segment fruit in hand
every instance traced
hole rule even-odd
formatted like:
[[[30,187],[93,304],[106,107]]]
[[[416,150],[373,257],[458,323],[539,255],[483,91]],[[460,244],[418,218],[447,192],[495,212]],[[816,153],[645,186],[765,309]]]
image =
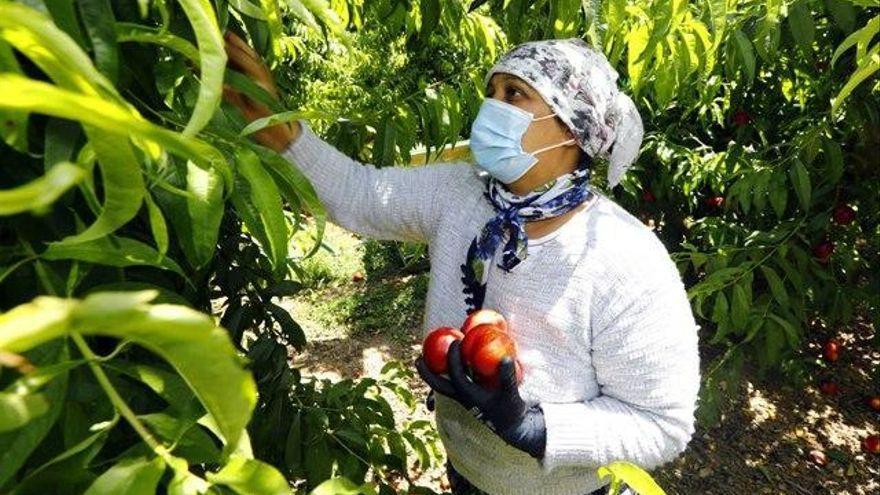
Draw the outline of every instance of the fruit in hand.
[[[824,344],[823,351],[823,355],[826,360],[830,362],[838,361],[839,358],[840,346],[839,342],[835,339],[830,339]]]
[[[873,396],[868,398],[866,402],[869,407],[875,411],[876,411],[880,412],[880,396]]]
[[[869,453],[877,454],[880,453],[880,435],[873,434],[875,435],[870,435],[863,439],[862,444],[863,450]]]
[[[491,309],[482,309],[471,312],[467,317],[461,327],[461,331],[466,335],[470,330],[480,325],[487,324],[491,324],[496,326],[501,330],[505,332],[508,330],[507,322],[501,314]]]
[[[475,379],[479,383],[490,388],[498,388],[500,384],[499,368],[503,359],[509,357],[515,360],[518,384],[522,378],[522,370],[516,358],[516,346],[514,341],[507,333],[490,328],[485,330],[481,329],[476,329],[464,337],[466,341],[470,335],[474,335],[468,343],[468,354],[464,355],[464,346],[467,342],[463,342],[463,358],[472,371]]]
[[[506,333],[502,329],[495,325],[491,324],[482,324],[472,328],[464,334],[461,350],[461,355],[465,364],[469,366],[471,361],[471,357],[485,335],[496,334],[505,335]]]
[[[855,210],[847,204],[841,204],[836,206],[834,210],[832,215],[834,222],[840,225],[847,225],[851,223],[855,220],[856,214]]]
[[[439,327],[428,334],[423,343],[423,348],[422,352],[427,366],[430,371],[436,374],[444,374],[448,373],[447,355],[449,347],[451,343],[464,337],[461,331],[452,327]]]

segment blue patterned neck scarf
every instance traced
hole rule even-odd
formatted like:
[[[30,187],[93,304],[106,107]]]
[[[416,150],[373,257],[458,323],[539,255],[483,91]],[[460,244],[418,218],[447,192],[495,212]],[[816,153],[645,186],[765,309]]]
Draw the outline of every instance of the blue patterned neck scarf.
[[[510,192],[502,182],[490,177],[484,195],[493,207],[497,214],[486,223],[479,235],[474,238],[469,248],[465,264],[461,265],[465,287],[463,291],[467,296],[465,300],[468,305],[467,313],[483,308],[486,286],[487,264],[493,257],[505,234],[509,234],[503,248],[502,258],[497,266],[509,272],[527,257],[528,238],[524,228],[526,221],[551,218],[564,214],[596,196],[589,187],[590,168],[583,167],[559,177],[523,196]]]

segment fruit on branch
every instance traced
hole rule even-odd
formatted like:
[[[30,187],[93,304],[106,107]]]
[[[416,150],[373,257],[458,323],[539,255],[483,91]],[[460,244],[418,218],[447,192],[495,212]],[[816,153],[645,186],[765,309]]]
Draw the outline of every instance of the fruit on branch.
[[[867,404],[872,410],[880,412],[880,396],[871,396],[873,397],[869,397],[866,401]]]
[[[839,392],[839,387],[836,383],[829,381],[825,381],[820,384],[820,390],[823,394],[828,395],[837,395]]]
[[[880,435],[875,434],[867,436],[863,439],[862,443],[862,447],[865,452],[876,454],[880,454]]]
[[[439,327],[428,334],[423,343],[423,348],[422,352],[427,366],[430,371],[436,374],[446,374],[448,370],[447,355],[449,347],[451,343],[464,337],[461,331],[452,327]]]
[[[717,208],[721,207],[724,202],[724,196],[718,195],[708,197],[704,200],[704,204],[708,207],[713,208]]]
[[[836,362],[839,358],[839,354],[841,347],[840,343],[835,339],[830,339],[823,345],[823,355],[826,360],[830,362]]]
[[[850,206],[846,204],[839,204],[834,208],[832,216],[834,222],[839,225],[848,225],[854,221],[856,216],[855,210]]]
[[[504,332],[508,331],[508,326],[504,317],[496,311],[489,309],[481,309],[472,312],[468,315],[461,327],[461,331],[466,335],[470,330],[480,325],[487,324],[494,325]]]
[[[649,203],[652,203],[656,201],[656,199],[654,195],[651,190],[647,188],[643,190],[642,195],[642,200]]]
[[[834,244],[830,241],[824,240],[813,247],[813,255],[817,258],[819,262],[823,263],[827,263],[831,255],[834,250]]]
[[[732,122],[738,127],[742,127],[747,125],[751,123],[752,119],[749,113],[744,110],[740,109],[733,113]]]

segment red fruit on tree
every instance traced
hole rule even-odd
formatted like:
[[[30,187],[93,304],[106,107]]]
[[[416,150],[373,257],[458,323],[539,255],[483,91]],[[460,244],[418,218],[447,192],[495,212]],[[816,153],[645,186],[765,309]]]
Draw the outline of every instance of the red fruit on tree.
[[[743,110],[737,110],[733,115],[732,120],[734,124],[738,127],[742,127],[747,125],[752,121],[751,117],[749,113]]]
[[[812,251],[814,256],[822,263],[826,263],[830,257],[834,249],[834,245],[832,242],[825,240],[814,246]]]
[[[826,360],[830,362],[838,361],[839,357],[839,353],[841,347],[839,342],[835,339],[830,339],[824,344],[823,349],[823,355]]]
[[[656,198],[655,197],[650,189],[644,189],[642,193],[642,197],[643,201],[650,203],[655,202]]]
[[[840,204],[835,207],[832,215],[833,221],[839,225],[847,225],[853,222],[856,217],[856,213],[854,209],[848,205],[844,204]]]
[[[484,324],[491,324],[506,332],[508,329],[507,323],[504,317],[496,311],[489,309],[481,309],[472,312],[468,315],[461,327],[461,331],[466,334],[475,327]]]
[[[880,435],[873,434],[875,435],[870,435],[863,439],[862,444],[863,450],[869,453],[877,454],[880,453]]]
[[[837,384],[833,382],[829,381],[825,381],[820,384],[820,390],[823,394],[828,395],[835,395],[839,393],[839,388]]]
[[[705,199],[705,205],[709,207],[716,208],[722,205],[724,201],[724,197],[719,195],[714,196],[710,196]]]
[[[423,348],[422,352],[427,366],[430,371],[436,374],[444,374],[448,372],[447,355],[449,347],[451,343],[464,337],[460,330],[452,327],[439,327],[428,334],[423,343]]]
[[[866,402],[868,406],[869,407],[875,411],[876,411],[880,412],[880,396],[873,396],[868,398]]]

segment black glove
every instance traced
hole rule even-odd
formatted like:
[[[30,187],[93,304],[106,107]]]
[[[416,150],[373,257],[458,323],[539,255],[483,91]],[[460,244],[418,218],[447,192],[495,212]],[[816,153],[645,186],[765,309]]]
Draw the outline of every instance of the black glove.
[[[504,358],[499,366],[501,388],[495,390],[487,389],[474,382],[468,377],[461,357],[460,340],[450,345],[447,357],[450,381],[430,371],[421,357],[417,360],[416,365],[419,374],[432,389],[457,401],[471,412],[510,445],[525,452],[538,459],[543,457],[546,441],[546,431],[543,411],[538,404],[528,405],[520,396],[517,385],[514,360],[509,357]]]

